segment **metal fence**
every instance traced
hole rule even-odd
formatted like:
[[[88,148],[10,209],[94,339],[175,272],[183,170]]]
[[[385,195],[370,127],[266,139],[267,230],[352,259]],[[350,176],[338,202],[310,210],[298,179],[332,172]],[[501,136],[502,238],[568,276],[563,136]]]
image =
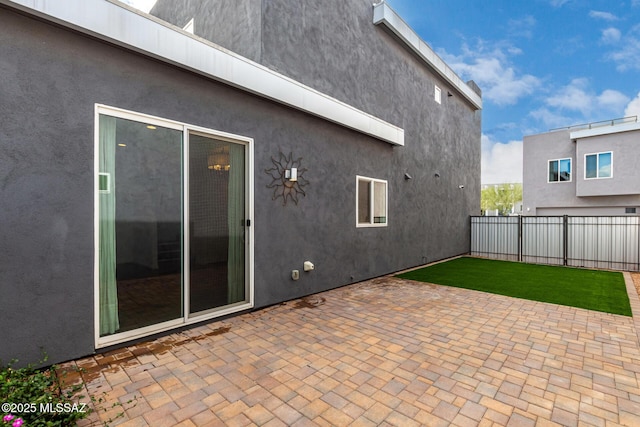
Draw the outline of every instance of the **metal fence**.
[[[471,254],[490,258],[535,263],[618,270],[640,271],[640,217],[636,216],[525,216],[503,217],[483,217],[471,216]]]

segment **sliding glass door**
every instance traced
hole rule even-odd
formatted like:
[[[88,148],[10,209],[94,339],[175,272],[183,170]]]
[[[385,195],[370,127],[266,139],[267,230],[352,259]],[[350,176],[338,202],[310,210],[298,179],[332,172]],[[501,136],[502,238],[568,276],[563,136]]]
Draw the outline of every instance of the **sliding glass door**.
[[[211,133],[192,130],[185,125],[112,110],[98,113],[97,150],[98,154],[97,255],[96,259],[98,344],[116,342],[208,317],[214,317],[220,311],[244,308],[251,304],[248,276],[248,240],[246,236],[249,223],[247,200],[247,143]]]

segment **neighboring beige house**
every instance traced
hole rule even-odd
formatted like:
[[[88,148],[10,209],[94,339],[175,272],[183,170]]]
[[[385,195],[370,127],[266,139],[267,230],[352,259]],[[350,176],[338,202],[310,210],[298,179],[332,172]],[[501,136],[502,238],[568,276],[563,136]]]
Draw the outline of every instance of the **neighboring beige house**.
[[[637,215],[640,210],[640,121],[635,116],[625,118],[570,127],[523,137],[523,215]]]

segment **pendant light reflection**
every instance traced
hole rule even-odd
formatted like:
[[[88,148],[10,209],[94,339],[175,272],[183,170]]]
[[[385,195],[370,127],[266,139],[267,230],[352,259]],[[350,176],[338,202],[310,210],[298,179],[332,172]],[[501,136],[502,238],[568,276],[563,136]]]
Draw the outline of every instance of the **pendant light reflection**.
[[[228,147],[217,147],[213,153],[208,155],[207,160],[208,169],[218,171],[229,171],[230,169],[229,154]]]

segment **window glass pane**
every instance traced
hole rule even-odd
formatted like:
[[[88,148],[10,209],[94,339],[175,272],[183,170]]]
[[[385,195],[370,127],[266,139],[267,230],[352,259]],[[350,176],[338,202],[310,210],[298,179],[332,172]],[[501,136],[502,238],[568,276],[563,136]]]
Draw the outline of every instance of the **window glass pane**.
[[[244,177],[244,146],[190,133],[189,158],[189,221],[190,237],[189,242],[190,284],[190,313],[196,313],[245,300],[244,255]]]
[[[559,177],[560,181],[570,181],[571,179],[571,160],[569,159],[562,159],[564,160],[560,160],[560,172]]]
[[[386,183],[382,182],[374,182],[374,223],[386,223]]]
[[[100,115],[100,150],[99,159],[101,176],[109,176],[108,182],[101,178],[101,186],[110,185],[110,191],[101,191],[99,205],[100,228],[99,245],[100,336],[136,329],[182,317],[182,183],[182,132],[158,126],[148,126],[144,123]]]
[[[593,154],[594,155],[588,155],[586,156],[585,167],[586,172],[585,173],[585,177],[588,178],[596,178],[597,176],[597,155]]]
[[[358,223],[371,223],[370,206],[370,182],[365,180],[358,180]]]
[[[606,153],[599,153],[598,176],[600,178],[605,178],[613,176],[612,175],[611,160],[612,152]]]
[[[548,178],[549,182],[554,182],[558,181],[558,161],[556,160],[552,160],[554,161],[549,161],[549,176]]]

